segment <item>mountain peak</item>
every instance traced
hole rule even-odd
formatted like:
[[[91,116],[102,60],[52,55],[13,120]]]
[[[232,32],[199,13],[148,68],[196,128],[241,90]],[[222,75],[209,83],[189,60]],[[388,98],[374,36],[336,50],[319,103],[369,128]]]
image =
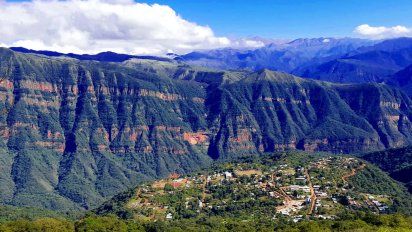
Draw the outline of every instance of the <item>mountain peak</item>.
[[[263,69],[257,72],[256,71],[256,76],[255,81],[272,81],[279,82],[279,83],[283,82],[296,81],[301,79],[299,78],[287,73],[279,71],[275,71],[268,69]]]

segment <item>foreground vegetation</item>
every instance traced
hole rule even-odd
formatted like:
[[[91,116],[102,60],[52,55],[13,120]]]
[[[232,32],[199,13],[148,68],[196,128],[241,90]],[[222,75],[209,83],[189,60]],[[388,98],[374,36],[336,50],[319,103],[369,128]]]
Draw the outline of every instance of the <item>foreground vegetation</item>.
[[[242,231],[308,231],[391,231],[412,231],[412,218],[397,214],[391,215],[377,215],[371,214],[359,213],[341,215],[341,219],[337,220],[306,220],[295,223],[284,218],[268,221],[264,220],[250,221],[237,220],[232,218],[213,217],[209,218],[190,219],[186,219],[174,221],[161,221],[153,222],[149,221],[126,220],[120,219],[114,216],[99,216],[91,215],[77,221],[71,221],[63,219],[49,218],[45,218],[34,220],[20,220],[0,223],[0,231],[7,231],[11,232],[24,231],[54,232],[55,231],[63,232],[110,231],[126,232],[141,231]]]

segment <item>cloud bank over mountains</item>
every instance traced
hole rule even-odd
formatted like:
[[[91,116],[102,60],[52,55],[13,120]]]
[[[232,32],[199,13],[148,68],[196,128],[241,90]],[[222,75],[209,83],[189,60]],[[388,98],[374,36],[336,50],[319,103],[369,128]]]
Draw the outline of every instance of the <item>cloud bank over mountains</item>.
[[[369,24],[363,24],[358,26],[357,26],[354,31],[357,34],[363,37],[371,39],[383,39],[401,37],[411,37],[412,35],[412,28],[408,28],[404,26],[399,25],[391,27],[378,26],[378,27],[367,25]]]
[[[230,46],[232,41],[225,37],[217,37],[210,27],[199,25],[184,19],[168,6],[155,4],[151,5],[135,2],[131,0],[111,1],[94,0],[88,1],[71,0],[67,1],[42,1],[38,0],[27,2],[8,2],[0,0],[0,45],[7,46],[21,46],[33,49],[52,50],[61,52],[86,53],[95,53],[105,51],[110,51],[134,54],[163,54],[167,52],[184,52],[196,49],[206,49]],[[246,41],[242,43],[256,44]]]

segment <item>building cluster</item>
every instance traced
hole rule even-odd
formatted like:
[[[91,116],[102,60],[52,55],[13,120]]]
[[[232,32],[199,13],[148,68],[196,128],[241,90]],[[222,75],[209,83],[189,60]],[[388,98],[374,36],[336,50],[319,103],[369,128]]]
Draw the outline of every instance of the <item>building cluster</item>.
[[[348,185],[347,180],[351,175],[355,175],[360,166],[360,160],[348,157],[324,157],[301,166],[295,166],[288,164],[282,164],[266,168],[253,167],[243,164],[234,165],[228,169],[208,174],[180,177],[176,174],[168,179],[157,181],[150,185],[143,186],[137,190],[136,197],[129,203],[129,207],[142,213],[149,212],[153,215],[163,215],[164,219],[170,220],[174,219],[173,203],[167,200],[174,195],[183,195],[185,208],[200,213],[210,210],[221,210],[231,204],[236,204],[246,201],[270,201],[274,203],[273,210],[273,216],[281,214],[289,217],[295,222],[311,216],[324,219],[335,218],[337,214],[346,208],[368,208],[381,214],[388,210],[388,203],[383,203],[391,200],[386,196],[376,196],[369,194],[362,194],[355,191]]]

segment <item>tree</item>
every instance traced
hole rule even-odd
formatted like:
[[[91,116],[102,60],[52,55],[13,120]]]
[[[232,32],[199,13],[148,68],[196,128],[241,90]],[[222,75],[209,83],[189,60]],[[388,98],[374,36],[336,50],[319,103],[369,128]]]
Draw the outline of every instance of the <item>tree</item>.
[[[113,216],[108,216],[102,217],[93,216],[82,219],[75,224],[77,232],[127,232],[128,228],[125,222]]]
[[[72,222],[63,219],[45,218],[41,218],[43,219],[38,219],[34,221],[24,220],[18,220],[6,223],[0,227],[0,231],[13,231],[20,232],[18,231],[43,232],[74,232],[74,226]]]
[[[173,186],[171,184],[167,183],[166,185],[165,183],[164,190],[165,192],[169,192],[174,190]]]

